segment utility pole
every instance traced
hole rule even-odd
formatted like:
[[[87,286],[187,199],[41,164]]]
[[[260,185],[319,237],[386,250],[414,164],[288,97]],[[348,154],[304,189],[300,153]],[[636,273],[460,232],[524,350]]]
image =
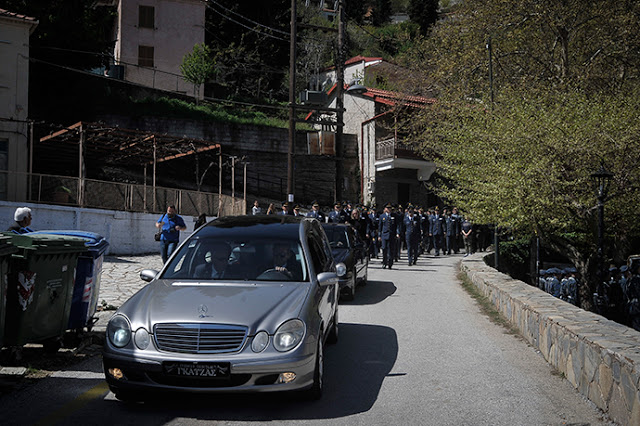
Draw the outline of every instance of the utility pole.
[[[336,173],[335,202],[341,201],[343,197],[344,171],[343,164],[343,126],[342,126],[344,114],[343,110],[344,108],[343,96],[344,88],[344,40],[345,36],[344,25],[344,0],[339,0],[338,5],[338,50],[336,70],[337,76],[336,101],[337,117],[337,123],[335,143],[336,157]]]
[[[289,126],[288,143],[287,166],[287,201],[291,203],[295,200],[293,192],[294,188],[293,174],[294,170],[295,130],[295,95],[296,81],[295,77],[296,71],[296,55],[297,19],[296,0],[291,0],[291,19],[290,42],[289,87]]]

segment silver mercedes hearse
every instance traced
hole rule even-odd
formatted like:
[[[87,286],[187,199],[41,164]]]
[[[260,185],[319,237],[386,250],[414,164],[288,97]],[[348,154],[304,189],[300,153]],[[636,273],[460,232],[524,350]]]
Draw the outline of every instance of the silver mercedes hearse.
[[[338,274],[343,275],[347,271],[343,264],[335,264],[327,238],[318,220],[286,216],[240,216],[217,219],[200,228],[178,248],[160,272],[145,269],[140,276],[150,283],[125,302],[109,321],[103,355],[104,371],[110,388],[120,400],[139,400],[150,391],[239,392],[303,391],[311,398],[320,398],[323,385],[323,347],[325,342],[336,342],[338,335]]]

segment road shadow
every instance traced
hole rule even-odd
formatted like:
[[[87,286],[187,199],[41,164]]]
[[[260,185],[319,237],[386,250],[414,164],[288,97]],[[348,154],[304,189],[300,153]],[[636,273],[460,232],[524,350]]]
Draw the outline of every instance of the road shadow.
[[[397,360],[398,348],[397,333],[391,328],[383,326],[345,323],[340,325],[340,341],[335,345],[327,345],[325,353],[325,385],[323,397],[318,401],[307,401],[294,394],[199,395],[181,394],[164,394],[155,401],[142,404],[125,404],[113,399],[102,400],[100,404],[106,404],[105,410],[113,410],[127,417],[129,424],[139,418],[142,423],[152,415],[155,424],[163,424],[173,419],[195,419],[209,421],[250,421],[261,422],[283,420],[333,419],[368,411],[376,401],[383,382],[387,377],[393,378],[399,374],[389,374]]]
[[[118,256],[105,256],[104,259],[104,263],[124,263],[128,264],[137,263],[137,262],[117,257]]]
[[[366,286],[358,286],[356,290],[355,296],[353,301],[340,301],[340,304],[349,305],[371,305],[379,303],[395,293],[397,289],[393,282],[389,281],[368,281]]]

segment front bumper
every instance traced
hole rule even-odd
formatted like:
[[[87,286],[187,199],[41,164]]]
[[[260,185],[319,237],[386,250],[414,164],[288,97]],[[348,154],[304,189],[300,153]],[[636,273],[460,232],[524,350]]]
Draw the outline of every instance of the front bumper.
[[[132,357],[104,351],[103,360],[105,376],[111,390],[116,393],[120,390],[125,391],[179,391],[199,393],[271,392],[300,390],[312,387],[315,365],[315,354],[300,356],[280,356],[272,358],[234,361],[232,355],[226,358],[218,356],[209,360],[198,359],[197,362],[230,362],[230,376],[226,378],[208,378],[175,376],[166,373],[162,363],[169,362],[184,362],[185,360],[179,357],[172,358],[170,354],[164,360],[148,359],[140,357]],[[289,383],[277,383],[280,373],[293,372],[297,377]],[[122,377],[118,379],[109,372],[114,368],[121,369]]]

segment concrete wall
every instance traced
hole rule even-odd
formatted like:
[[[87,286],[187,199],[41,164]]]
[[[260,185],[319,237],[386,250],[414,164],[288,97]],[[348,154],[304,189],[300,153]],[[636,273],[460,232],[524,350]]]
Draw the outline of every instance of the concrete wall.
[[[473,283],[520,332],[523,337],[535,348],[539,350],[546,360],[561,373],[577,390],[610,416],[614,421],[624,425],[640,425],[640,333],[630,328],[574,306],[523,282],[515,280],[487,266],[479,254],[462,261],[462,269]]]
[[[29,37],[37,23],[29,20],[0,16],[0,151],[0,170],[6,170],[16,172],[26,172],[28,167],[28,146],[29,130],[28,125],[25,121],[28,117]],[[10,175],[0,174],[0,199],[13,200],[23,198],[26,194],[27,184],[25,175]]]
[[[2,230],[8,229],[13,223],[13,216],[16,208],[25,206],[32,209],[33,222],[31,228],[37,231],[44,230],[79,230],[92,232],[102,235],[110,244],[107,254],[133,255],[160,252],[159,243],[154,240],[156,229],[154,224],[161,216],[157,214],[140,213],[59,206],[38,204],[7,202],[0,202],[0,224]],[[194,223],[197,218],[182,216],[187,226],[187,231],[180,233],[180,242],[184,241],[192,232]]]

